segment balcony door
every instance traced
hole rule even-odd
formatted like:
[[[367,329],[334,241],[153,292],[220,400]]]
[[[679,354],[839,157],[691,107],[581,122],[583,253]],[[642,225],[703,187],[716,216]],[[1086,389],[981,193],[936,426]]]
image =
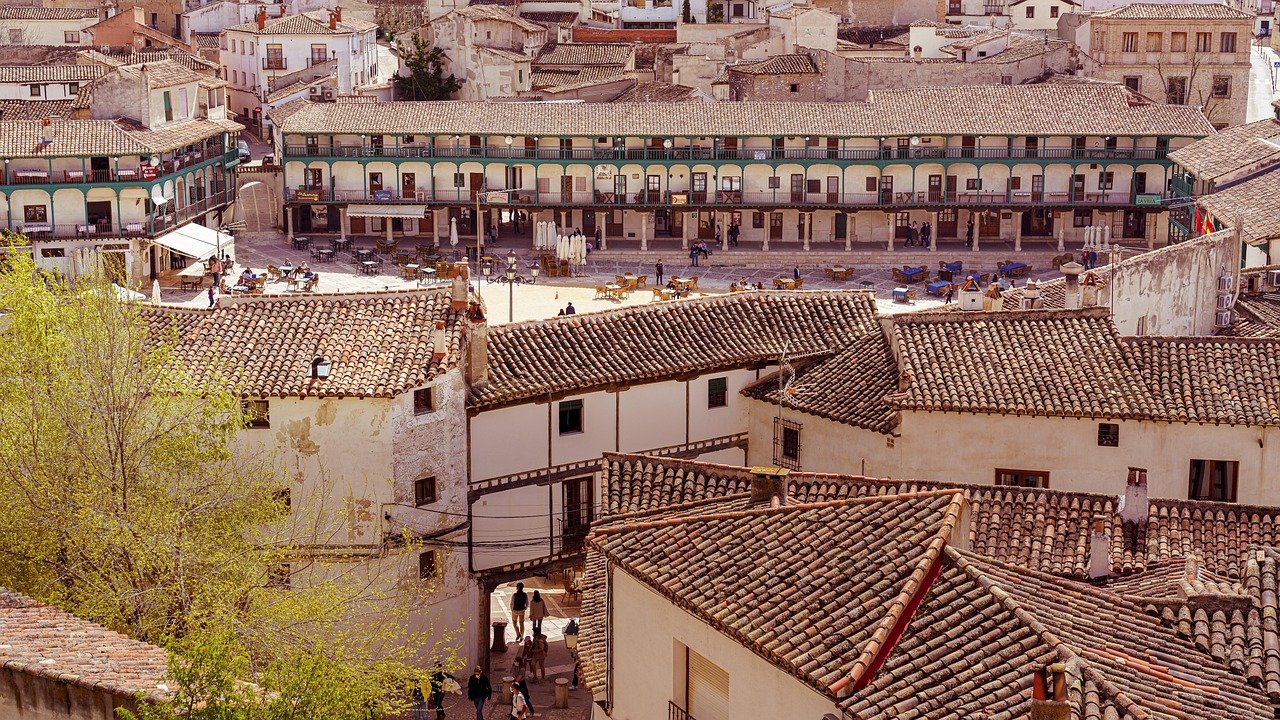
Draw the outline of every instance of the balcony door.
[[[408,199],[412,199],[416,197],[416,177],[414,173],[403,173],[401,181],[402,185],[402,197]]]
[[[692,173],[691,186],[692,202],[697,203],[704,203],[707,199],[707,173],[704,172]]]
[[[562,501],[561,532],[562,548],[579,548],[593,519],[593,500],[592,485],[593,475],[582,478],[576,478],[565,481],[562,485]]]
[[[928,198],[929,202],[941,202],[942,198],[942,175],[930,175],[928,178]]]

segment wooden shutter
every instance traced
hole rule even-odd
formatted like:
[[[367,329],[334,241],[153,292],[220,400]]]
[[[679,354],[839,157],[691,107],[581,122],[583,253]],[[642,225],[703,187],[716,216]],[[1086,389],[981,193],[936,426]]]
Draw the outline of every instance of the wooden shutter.
[[[691,649],[687,649],[688,695],[688,714],[697,720],[733,720],[730,715],[729,692],[729,676],[725,671]]]

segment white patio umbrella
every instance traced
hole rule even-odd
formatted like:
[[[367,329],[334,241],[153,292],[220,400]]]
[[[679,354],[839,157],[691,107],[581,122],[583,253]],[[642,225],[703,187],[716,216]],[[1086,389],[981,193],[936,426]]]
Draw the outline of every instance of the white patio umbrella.
[[[151,302],[158,305],[161,301],[160,285],[158,279],[154,279],[152,284],[151,295]]]
[[[112,282],[112,289],[118,300],[129,302],[143,302],[147,300],[147,296],[142,293],[133,291]]]
[[[1060,225],[1058,234],[1057,251],[1059,252],[1063,252],[1065,247],[1064,243],[1065,237],[1065,233],[1064,229]]]
[[[578,233],[576,239],[576,264],[580,266],[585,265],[587,256],[586,249],[586,237],[583,233]]]
[[[455,217],[450,219],[450,230],[449,237],[451,246],[456,247],[458,243],[457,218]]]

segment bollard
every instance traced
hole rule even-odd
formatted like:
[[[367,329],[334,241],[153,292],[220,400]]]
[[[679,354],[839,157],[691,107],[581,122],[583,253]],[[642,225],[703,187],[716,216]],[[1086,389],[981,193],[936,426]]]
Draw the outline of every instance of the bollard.
[[[569,681],[564,678],[557,678],[555,681],[555,686],[554,707],[563,709],[568,707],[568,687]]]
[[[492,632],[493,636],[490,651],[497,653],[504,653],[508,650],[505,640],[505,629],[508,624],[504,621],[494,621],[492,624]]]
[[[504,676],[502,684],[502,702],[507,705],[511,705],[513,701],[511,685],[515,679],[511,676]]]

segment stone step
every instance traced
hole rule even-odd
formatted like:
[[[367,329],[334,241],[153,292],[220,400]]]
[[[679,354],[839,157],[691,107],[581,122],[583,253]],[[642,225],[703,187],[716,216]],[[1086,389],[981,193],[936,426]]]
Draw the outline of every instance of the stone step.
[[[905,265],[923,265],[934,267],[941,261],[963,261],[966,267],[994,269],[998,260],[1013,259],[1038,267],[1048,267],[1054,257],[1061,255],[1055,250],[1024,250],[1019,252],[1003,249],[975,252],[968,250],[899,250],[892,252],[884,250],[845,252],[841,251],[779,252],[741,251],[713,252],[710,258],[700,260],[700,264],[713,267],[816,267],[839,263],[860,267],[874,266],[893,267]],[[612,263],[652,263],[661,258],[669,266],[676,267],[687,263],[687,257],[668,251],[609,250],[593,252],[591,256],[592,263],[598,265]]]

